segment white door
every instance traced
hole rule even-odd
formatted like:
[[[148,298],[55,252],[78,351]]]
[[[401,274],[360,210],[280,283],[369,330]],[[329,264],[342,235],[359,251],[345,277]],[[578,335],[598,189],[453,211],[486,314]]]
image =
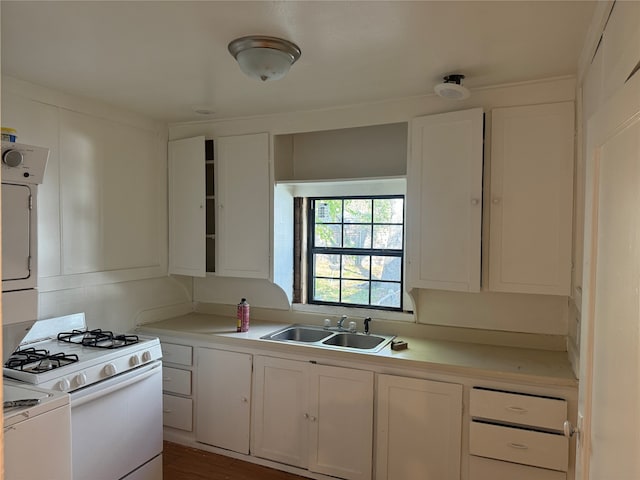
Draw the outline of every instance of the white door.
[[[378,375],[376,455],[376,480],[383,480],[458,480],[460,476],[462,416],[462,385],[389,375]]]
[[[478,292],[480,288],[483,142],[483,109],[475,109],[416,118],[411,121],[411,152],[408,163],[407,181],[408,287]]]
[[[557,295],[568,295],[570,291],[571,269],[574,114],[574,102],[559,103],[492,109],[490,232],[489,247],[489,287],[491,291]]]
[[[309,363],[261,356],[255,356],[254,361],[254,368],[252,452],[256,456],[303,468],[308,467],[308,422],[309,418],[308,401],[308,375]]]
[[[221,276],[268,279],[270,272],[269,262],[270,248],[270,178],[269,155],[269,134],[257,134],[221,137],[217,141],[218,178],[216,184],[218,191],[218,209],[216,235],[217,244],[216,259],[216,273]]]
[[[587,163],[584,282],[579,405],[579,415],[585,419],[578,438],[577,477],[583,480],[637,480],[640,476],[640,215],[640,76],[636,73],[601,109],[590,121],[587,134]]]
[[[205,137],[195,137],[168,142],[168,147],[169,242],[169,273],[201,277],[205,277],[206,261],[205,168]]]
[[[309,469],[312,471],[350,480],[370,480],[372,473],[373,423],[373,397],[374,379],[373,372],[320,365],[313,365],[310,378],[309,439],[310,456]]]
[[[26,279],[30,277],[31,271],[30,261],[31,253],[30,249],[31,213],[30,204],[31,192],[29,186],[2,183],[2,269],[3,291],[10,285],[3,282]]]
[[[198,348],[197,353],[196,429],[196,441],[208,444],[245,454],[249,454],[250,426],[250,408],[252,355],[248,354],[205,348]]]

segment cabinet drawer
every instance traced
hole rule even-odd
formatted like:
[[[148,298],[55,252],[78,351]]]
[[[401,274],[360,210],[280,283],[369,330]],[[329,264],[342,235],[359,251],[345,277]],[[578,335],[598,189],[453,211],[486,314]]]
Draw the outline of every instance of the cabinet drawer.
[[[500,461],[488,459],[480,457],[470,456],[469,463],[469,480],[567,480],[566,473]]]
[[[193,405],[191,399],[173,396],[164,394],[163,397],[163,425],[170,427],[189,431],[193,431],[192,418]]]
[[[189,366],[192,365],[192,347],[188,346],[168,343],[161,343],[163,357],[163,361],[175,364],[185,365]]]
[[[565,436],[475,422],[471,422],[470,429],[470,453],[476,455],[562,471],[566,471],[568,466],[568,440]]]
[[[184,395],[191,395],[191,371],[178,369],[169,367],[163,367],[163,391],[173,393]]]
[[[509,423],[562,431],[564,422],[567,418],[567,404],[565,400],[548,398],[473,388],[470,397],[470,415],[475,418],[480,418],[500,421]]]

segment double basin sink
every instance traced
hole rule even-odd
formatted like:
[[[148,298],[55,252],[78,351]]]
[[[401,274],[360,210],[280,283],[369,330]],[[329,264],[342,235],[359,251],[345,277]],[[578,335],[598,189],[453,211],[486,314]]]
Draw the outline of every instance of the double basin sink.
[[[293,325],[276,331],[261,337],[261,339],[284,342],[309,345],[339,350],[352,350],[373,353],[380,351],[392,341],[395,336],[389,336],[369,334],[357,333],[346,331],[337,331],[315,326],[297,325]]]

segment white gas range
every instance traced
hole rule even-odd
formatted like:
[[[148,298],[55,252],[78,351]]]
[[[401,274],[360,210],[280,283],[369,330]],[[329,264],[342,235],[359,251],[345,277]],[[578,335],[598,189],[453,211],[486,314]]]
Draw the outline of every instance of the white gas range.
[[[6,362],[3,370],[4,376],[45,388],[66,392],[72,392],[161,359],[162,355],[160,344],[157,338],[134,335],[117,334],[99,329],[89,330],[80,326],[56,333],[54,338],[31,341],[35,335],[28,336]],[[75,320],[83,319],[82,314],[77,314]],[[37,328],[42,321],[35,324],[32,331]]]
[[[113,333],[102,330],[87,330],[83,313],[37,321],[18,348],[5,362],[3,372],[5,377],[42,388],[69,393],[71,408],[72,476],[74,480],[94,479],[99,480],[160,480],[162,476],[162,354],[158,338]],[[95,430],[96,422],[100,424],[99,432]]]

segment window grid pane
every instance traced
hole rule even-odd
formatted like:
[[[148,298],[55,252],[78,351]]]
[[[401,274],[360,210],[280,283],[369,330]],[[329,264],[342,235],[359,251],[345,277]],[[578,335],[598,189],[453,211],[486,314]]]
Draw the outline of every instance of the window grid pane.
[[[309,278],[309,302],[397,310],[402,310],[402,294],[404,227],[404,196],[382,196],[374,197],[310,198],[309,223],[309,257],[310,261]]]

